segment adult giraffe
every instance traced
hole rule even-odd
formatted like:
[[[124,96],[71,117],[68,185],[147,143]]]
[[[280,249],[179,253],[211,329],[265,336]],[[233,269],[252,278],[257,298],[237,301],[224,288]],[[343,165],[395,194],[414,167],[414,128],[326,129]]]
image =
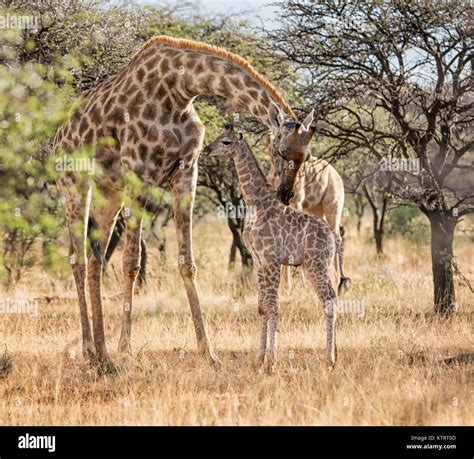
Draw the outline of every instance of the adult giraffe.
[[[302,166],[297,175],[294,186],[294,197],[291,202],[291,207],[297,210],[325,219],[335,232],[340,240],[344,229],[341,225],[345,193],[343,180],[335,168],[329,163],[322,158],[311,157]],[[270,172],[268,176],[268,180],[274,187],[278,186],[278,177],[276,174],[277,163],[278,159],[272,157]],[[291,269],[287,266],[283,266],[283,273],[287,287],[291,292],[292,286]],[[304,275],[300,270],[301,278],[304,283]],[[337,258],[334,265],[337,272]]]
[[[101,280],[103,259],[117,215],[123,206],[125,174],[136,174],[143,184],[142,194],[134,199],[143,206],[151,187],[158,187],[167,183],[171,190],[179,253],[179,270],[185,286],[194,324],[199,351],[213,361],[217,360],[207,337],[196,287],[196,269],[192,249],[192,214],[197,178],[197,160],[203,143],[204,127],[194,109],[193,102],[198,95],[213,94],[227,98],[236,109],[249,112],[275,132],[274,150],[292,166],[281,169],[282,180],[278,189],[278,197],[288,203],[298,169],[307,157],[308,149],[314,130],[309,126],[312,117],[300,124],[278,91],[244,59],[225,50],[196,41],[157,36],[145,43],[124,70],[85,95],[83,103],[72,118],[59,128],[54,143],[56,154],[65,154],[91,144],[99,170],[93,177],[94,184],[102,199],[94,199],[91,185],[79,173],[69,172],[58,177],[57,183],[64,201],[71,240],[72,267],[79,299],[84,357],[109,361],[105,338],[101,297]],[[134,283],[139,270],[140,254],[141,215],[128,220],[123,260],[124,290],[122,331],[119,343],[119,351],[130,351],[131,315]],[[93,255],[88,257],[86,232],[89,216],[94,223]],[[85,283],[86,274],[89,286],[93,329],[92,335],[88,316]],[[104,137],[112,138],[113,142],[99,142]]]

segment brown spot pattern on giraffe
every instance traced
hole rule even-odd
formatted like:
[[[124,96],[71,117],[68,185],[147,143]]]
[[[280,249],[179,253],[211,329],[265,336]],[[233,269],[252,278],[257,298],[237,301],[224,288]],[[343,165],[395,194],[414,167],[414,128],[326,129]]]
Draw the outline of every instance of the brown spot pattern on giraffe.
[[[84,144],[91,144],[95,149],[95,155],[101,167],[94,177],[98,190],[106,196],[110,205],[99,209],[93,203],[90,210],[91,216],[97,223],[101,234],[107,235],[120,207],[121,193],[121,164],[152,184],[159,184],[170,178],[186,194],[192,193],[195,167],[204,132],[203,127],[191,103],[196,95],[215,92],[216,85],[225,97],[242,102],[250,102],[249,90],[255,90],[261,100],[269,89],[269,84],[260,79],[258,83],[247,74],[250,70],[241,62],[226,63],[225,56],[217,49],[187,49],[157,41],[146,45],[132,60],[125,70],[85,95],[83,108],[77,110],[69,122],[58,130],[54,143],[57,153],[67,148],[73,150]],[[98,352],[102,357],[107,356],[104,337],[102,319],[100,287],[100,267],[93,257],[94,272],[89,278],[94,321],[94,343],[85,325],[89,320],[81,305],[81,321],[83,325],[83,348]],[[71,173],[58,178],[58,184],[66,201],[66,212],[71,226],[84,223],[85,196],[70,188],[70,184],[87,191],[87,183],[80,183],[81,176]],[[190,224],[189,215],[177,212],[176,219],[178,228],[183,235],[180,251],[186,255],[186,263],[180,266],[180,273],[191,280],[195,275],[188,239]],[[87,303],[81,289],[85,281],[85,272],[75,269],[75,280],[78,287],[79,301],[83,306]],[[129,269],[125,277],[134,278],[135,263],[126,258],[123,269]],[[111,136],[117,140],[112,146],[99,146],[98,138]],[[85,242],[71,235],[73,250],[78,253]],[[133,285],[127,284],[125,294],[133,292]],[[106,248],[107,239],[100,240],[101,248]],[[203,323],[196,330],[202,335]],[[273,89],[272,98],[278,97]],[[134,251],[129,249],[127,257]]]

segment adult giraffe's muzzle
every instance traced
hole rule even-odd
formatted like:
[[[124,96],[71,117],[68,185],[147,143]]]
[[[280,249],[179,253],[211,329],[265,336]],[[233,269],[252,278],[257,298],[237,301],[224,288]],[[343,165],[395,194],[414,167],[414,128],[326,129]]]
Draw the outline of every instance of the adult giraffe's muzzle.
[[[280,201],[285,205],[289,205],[292,198],[294,197],[295,193],[283,185],[280,185],[277,190],[277,196]]]

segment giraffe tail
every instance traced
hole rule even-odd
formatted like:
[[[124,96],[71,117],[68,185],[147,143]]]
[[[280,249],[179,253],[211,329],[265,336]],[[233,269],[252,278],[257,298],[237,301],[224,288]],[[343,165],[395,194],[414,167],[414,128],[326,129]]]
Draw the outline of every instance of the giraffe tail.
[[[351,284],[351,279],[344,275],[344,250],[342,240],[336,234],[336,251],[339,263],[340,274],[340,278],[338,288],[338,296],[349,289]]]
[[[101,264],[101,265],[105,267],[106,263],[106,257],[104,253],[103,253],[97,240],[93,239],[92,234],[91,235],[93,228],[94,230],[95,223],[93,219],[89,217],[89,221],[87,231],[87,236],[91,243],[91,248],[93,253],[96,258]]]
[[[105,256],[101,250],[98,242],[99,241],[93,240],[91,246],[93,253],[98,261],[99,261],[101,265],[105,266],[106,262],[106,260]]]

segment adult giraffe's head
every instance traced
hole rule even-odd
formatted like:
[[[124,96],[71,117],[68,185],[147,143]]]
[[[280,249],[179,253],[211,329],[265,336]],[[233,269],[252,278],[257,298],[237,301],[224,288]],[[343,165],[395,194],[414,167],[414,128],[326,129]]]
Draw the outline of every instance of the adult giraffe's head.
[[[272,103],[270,107],[269,116],[274,137],[272,142],[271,151],[273,169],[277,176],[278,183],[277,192],[278,199],[286,205],[289,205],[290,201],[294,195],[293,188],[298,172],[304,161],[310,158],[310,144],[316,128],[312,125],[314,114],[314,109],[309,113],[302,123],[296,121],[279,108],[276,104]]]

